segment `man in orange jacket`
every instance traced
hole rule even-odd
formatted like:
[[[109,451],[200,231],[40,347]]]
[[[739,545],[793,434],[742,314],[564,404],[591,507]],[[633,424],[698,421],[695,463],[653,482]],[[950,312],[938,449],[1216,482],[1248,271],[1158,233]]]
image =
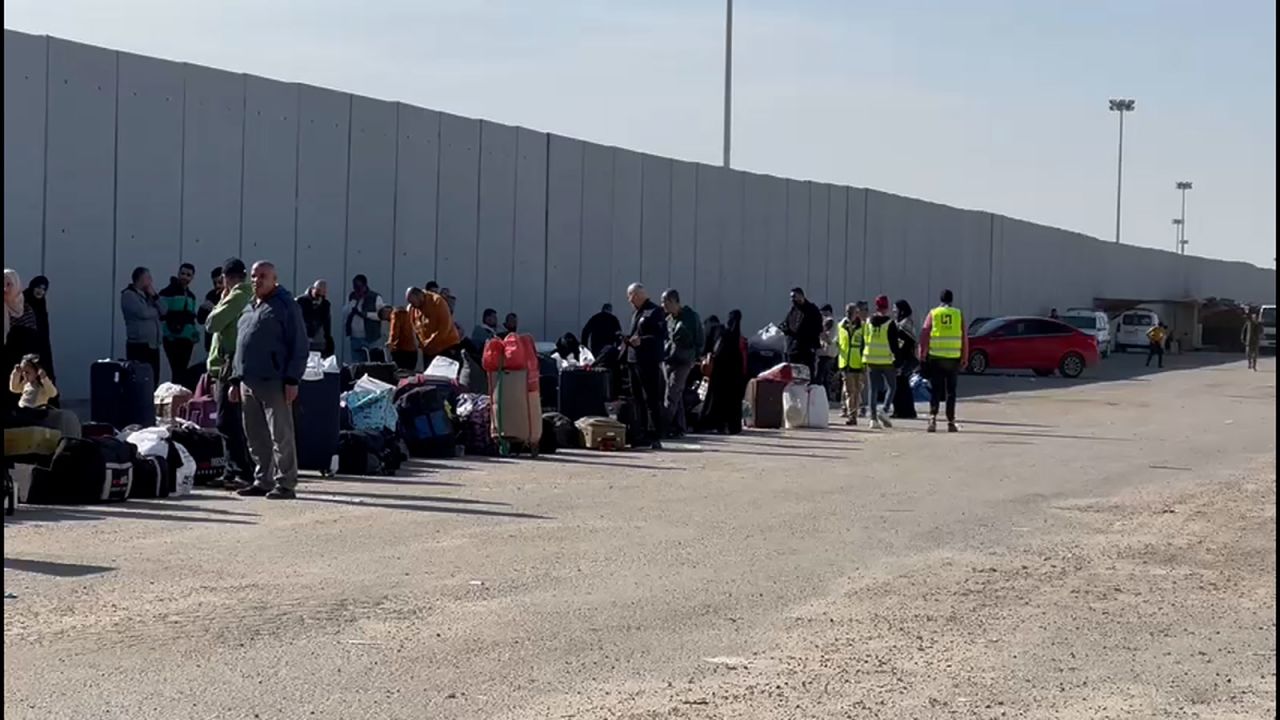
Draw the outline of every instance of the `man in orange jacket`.
[[[460,361],[460,348],[461,338],[454,323],[447,299],[434,292],[430,292],[414,287],[406,291],[406,301],[412,327],[423,356],[424,367],[429,365],[436,356],[443,355]]]

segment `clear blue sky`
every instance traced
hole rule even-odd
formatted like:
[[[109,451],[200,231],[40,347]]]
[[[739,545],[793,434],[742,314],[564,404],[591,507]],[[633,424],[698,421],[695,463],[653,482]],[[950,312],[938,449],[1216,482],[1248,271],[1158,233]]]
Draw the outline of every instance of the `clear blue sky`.
[[[1276,14],[1274,2],[1163,0],[736,0],[734,166],[767,173],[870,187],[964,207],[989,210],[1107,238],[1113,235],[1117,120],[1105,102],[1116,95],[1137,98],[1137,111],[1126,118],[1124,242],[1171,249],[1178,204],[1175,180],[1190,179],[1187,233],[1192,253],[1272,265],[1276,243]],[[382,0],[366,3],[331,0],[5,0],[6,27],[371,95],[685,159],[719,163],[724,0]]]

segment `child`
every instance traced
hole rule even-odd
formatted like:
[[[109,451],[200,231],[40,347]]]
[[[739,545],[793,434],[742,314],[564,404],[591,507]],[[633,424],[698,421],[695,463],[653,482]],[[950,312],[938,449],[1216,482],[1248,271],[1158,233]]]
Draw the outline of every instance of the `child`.
[[[20,364],[14,367],[10,379],[10,392],[20,395],[19,407],[31,409],[47,408],[50,401],[58,395],[58,391],[40,364],[38,355],[28,354],[22,358]]]

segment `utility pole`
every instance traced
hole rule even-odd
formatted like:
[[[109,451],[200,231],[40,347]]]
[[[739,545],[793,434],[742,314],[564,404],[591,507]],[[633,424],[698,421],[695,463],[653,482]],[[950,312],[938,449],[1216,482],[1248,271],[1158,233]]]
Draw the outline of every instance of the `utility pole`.
[[[1191,181],[1177,181],[1174,187],[1181,192],[1181,208],[1179,224],[1180,229],[1179,248],[1182,253],[1185,254],[1185,226],[1186,204],[1186,194],[1193,186]]]
[[[723,136],[723,165],[726,169],[730,167],[731,157],[731,125],[732,103],[732,55],[733,13],[733,0],[726,0],[725,60]]]
[[[1175,229],[1175,253],[1181,252],[1182,248],[1182,230],[1183,220],[1180,218],[1173,218],[1171,222]]]
[[[1121,225],[1121,197],[1122,183],[1124,115],[1128,112],[1132,112],[1135,108],[1135,99],[1109,99],[1109,110],[1119,113],[1119,134],[1117,176],[1116,213],[1115,243],[1120,243]]]

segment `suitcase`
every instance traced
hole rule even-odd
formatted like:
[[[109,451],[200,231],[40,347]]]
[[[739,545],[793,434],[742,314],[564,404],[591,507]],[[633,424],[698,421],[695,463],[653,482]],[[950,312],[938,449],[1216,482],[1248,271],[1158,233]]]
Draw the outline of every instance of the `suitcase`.
[[[341,432],[339,439],[338,462],[337,471],[342,474],[366,476],[393,475],[399,467],[403,459],[400,455],[399,438],[392,433],[356,430]]]
[[[192,458],[196,465],[194,480],[195,485],[203,485],[222,477],[226,466],[224,442],[222,436],[215,430],[202,429],[187,427],[176,427],[170,430],[170,440],[182,446]]]
[[[116,433],[116,429],[108,423],[95,422],[82,423],[81,434],[83,438],[90,439],[100,437],[114,437]]]
[[[353,363],[380,364],[388,362],[385,350],[379,347],[369,347],[364,349],[362,353],[358,353],[352,359]]]
[[[573,421],[566,416],[558,412],[543,413],[543,433],[540,443],[542,452],[553,452],[560,449],[573,449],[581,447],[581,436]]]
[[[747,354],[747,378],[754,378],[763,372],[785,361],[783,353],[773,350],[750,348]]]
[[[321,379],[300,381],[297,399],[293,406],[297,455],[299,469],[331,474],[337,470],[339,443],[339,436],[341,429],[340,379],[337,373],[323,373]]]
[[[560,372],[556,360],[549,355],[541,353],[537,355],[539,367],[540,405],[545,410],[559,410],[559,398]]]
[[[90,416],[92,421],[106,423],[118,429],[133,425],[145,427],[155,426],[156,421],[154,401],[155,382],[150,365],[138,362],[118,360],[98,360],[91,365]]]
[[[498,448],[491,435],[490,430],[492,419],[492,402],[487,394],[464,393],[458,396],[455,413],[458,420],[458,443],[464,447],[467,454],[485,456],[497,454]]]
[[[148,499],[168,497],[173,490],[168,459],[150,456],[137,456],[133,464],[133,477],[128,496],[129,499],[137,498]]]
[[[624,424],[606,417],[585,417],[576,421],[575,425],[581,433],[583,447],[595,450],[622,450],[626,445],[627,428]]]
[[[748,381],[746,396],[751,411],[750,426],[761,429],[777,429],[783,427],[783,396],[786,384],[774,381],[753,378]]]
[[[79,504],[99,502],[122,501],[128,497],[131,488],[136,450],[133,445],[115,438],[80,439],[63,438],[48,468],[38,467],[34,470],[27,502],[34,504]]]
[[[358,362],[343,367],[341,371],[341,391],[345,392],[350,390],[358,379],[366,375],[385,383],[395,386],[399,383],[398,368],[394,363],[378,362]]]
[[[535,455],[539,449],[542,427],[540,398],[538,389],[530,390],[527,372],[523,370],[490,372],[489,381],[493,398],[493,409],[490,435],[501,444],[505,441],[509,450],[525,451]]]
[[[452,457],[456,451],[456,435],[447,405],[453,400],[453,385],[425,384],[413,388],[399,397],[395,402],[399,423],[399,435],[404,442],[411,457]]]
[[[573,422],[583,417],[602,417],[607,414],[605,405],[608,400],[610,392],[610,373],[606,370],[599,369],[567,368],[560,372],[559,379],[557,411]]]
[[[640,413],[633,399],[627,398],[619,401],[615,419],[626,427],[626,441],[629,446],[638,446],[649,436],[648,427],[649,423],[647,415]]]

